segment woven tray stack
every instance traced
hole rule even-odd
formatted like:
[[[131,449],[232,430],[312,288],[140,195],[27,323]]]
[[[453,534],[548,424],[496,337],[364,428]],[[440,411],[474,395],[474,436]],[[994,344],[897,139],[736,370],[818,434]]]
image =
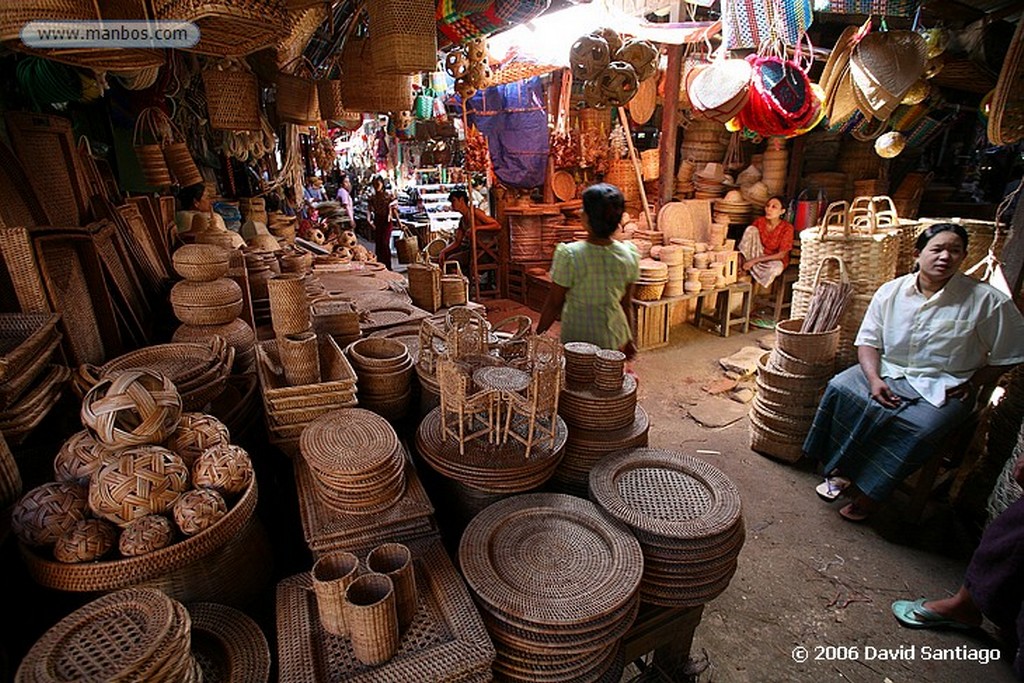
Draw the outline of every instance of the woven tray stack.
[[[39,424],[57,402],[71,376],[70,370],[62,365],[51,363],[63,337],[57,327],[61,316],[54,314],[32,313],[2,313],[0,317],[0,432],[9,443],[20,444]]]
[[[172,340],[176,342],[203,342],[214,336],[223,337],[234,350],[233,371],[237,373],[253,372],[255,368],[255,332],[249,324],[240,318],[243,307],[243,293],[238,284],[227,278],[230,258],[228,251],[215,245],[192,244],[183,246],[174,252],[172,260],[176,273],[185,279],[175,285],[171,292],[172,306],[176,316],[183,323],[174,333]]]
[[[20,683],[57,680],[166,680],[194,682],[211,680],[265,682],[269,677],[270,659],[269,647],[258,626],[241,612],[216,604],[195,604],[186,609],[181,603],[154,589],[134,588],[119,591],[90,602],[63,619],[44,634],[30,650],[19,666],[15,679]]]
[[[408,413],[412,394],[413,361],[406,346],[399,340],[380,337],[368,337],[354,342],[346,348],[346,353],[358,377],[358,397],[361,405],[391,421],[401,420]]]
[[[491,668],[495,655],[495,651],[479,614],[462,579],[454,568],[440,542],[426,540],[407,544],[412,552],[418,597],[417,612],[402,636],[396,654],[388,662],[375,666],[362,665],[355,657],[350,640],[346,637],[333,635],[320,625],[317,602],[309,572],[284,579],[277,587],[277,622],[279,679],[293,683],[316,683],[329,680],[343,680],[349,683],[376,683],[383,681],[398,683],[446,683],[450,681],[473,683],[492,680]]]
[[[621,525],[608,521],[592,503],[572,496],[552,493],[518,495],[491,505],[473,519],[462,536],[459,547],[459,564],[484,616],[484,621],[498,651],[493,672],[504,681],[618,681],[623,672],[619,643],[632,624],[638,611],[643,559],[640,543]]]
[[[814,418],[819,400],[830,378],[840,336],[839,328],[827,333],[799,333],[803,318],[781,322],[776,327],[776,344],[771,353],[763,356],[758,365],[755,400],[751,403],[750,422],[751,449],[786,462],[795,462],[802,457],[802,446]]]
[[[552,485],[556,491],[586,497],[590,469],[607,454],[623,449],[640,447],[648,445],[649,416],[637,402],[637,384],[633,375],[623,375],[618,352],[598,349],[595,345],[572,342],[565,345],[566,370],[566,385],[560,396],[559,413],[569,429],[564,456],[551,480]],[[584,366],[578,358],[589,351],[591,367]],[[619,380],[617,390],[611,378],[617,374]]]
[[[634,286],[634,298],[643,301],[653,301],[661,298],[668,282],[668,266],[653,259],[645,258],[640,260],[640,275]]]
[[[297,454],[299,436],[307,425],[326,413],[342,408],[356,406],[357,376],[344,354],[330,335],[320,335],[317,340],[320,374],[320,382],[303,386],[290,386],[281,365],[276,339],[257,343],[257,369],[270,441],[292,458]]]
[[[626,525],[640,542],[644,557],[643,578],[640,587],[641,601],[667,607],[691,607],[707,603],[724,591],[736,570],[737,560],[745,535],[738,489],[721,471],[696,458],[674,451],[640,448],[605,457],[590,473],[590,495],[600,509],[612,518]]]

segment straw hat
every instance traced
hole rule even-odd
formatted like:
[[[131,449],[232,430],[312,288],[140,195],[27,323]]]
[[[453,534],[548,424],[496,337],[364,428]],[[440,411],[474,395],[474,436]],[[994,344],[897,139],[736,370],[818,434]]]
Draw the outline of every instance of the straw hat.
[[[924,74],[927,63],[927,43],[920,34],[906,29],[869,33],[855,45],[850,58],[850,71],[859,107],[864,114],[886,120],[910,89]]]
[[[688,96],[694,109],[706,117],[723,123],[733,118],[745,105],[750,93],[751,65],[744,59],[719,59],[697,74],[688,83]]]
[[[701,171],[696,174],[696,177],[707,180],[713,180],[721,181],[724,177],[724,168],[721,163],[709,162]]]

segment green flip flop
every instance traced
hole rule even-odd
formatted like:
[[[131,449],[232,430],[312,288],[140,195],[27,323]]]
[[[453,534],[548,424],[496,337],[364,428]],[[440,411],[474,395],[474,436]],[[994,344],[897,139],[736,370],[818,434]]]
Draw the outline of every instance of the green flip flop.
[[[905,627],[918,629],[949,628],[963,630],[969,630],[976,627],[968,624],[944,617],[924,607],[926,599],[922,598],[914,601],[906,600],[898,600],[893,602],[891,608],[893,614],[899,623]]]
[[[776,328],[776,323],[774,320],[767,318],[752,318],[750,321],[750,325],[761,329],[772,330]]]

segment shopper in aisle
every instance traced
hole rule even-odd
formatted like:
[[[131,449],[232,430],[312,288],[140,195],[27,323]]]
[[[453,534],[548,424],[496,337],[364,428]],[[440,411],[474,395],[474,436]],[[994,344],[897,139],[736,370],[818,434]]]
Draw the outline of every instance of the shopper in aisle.
[[[839,512],[848,521],[863,521],[908,476],[925,462],[951,431],[970,417],[981,388],[994,383],[1005,371],[1024,361],[1024,322],[1013,301],[994,288],[958,272],[966,254],[968,235],[960,225],[938,222],[921,233],[916,244],[917,270],[883,285],[873,297],[856,338],[859,363],[830,380],[802,449],[808,456],[823,463],[826,480],[815,489],[822,498],[833,500],[846,490],[854,496]]]
[[[354,209],[352,197],[352,185],[346,173],[342,173],[340,177],[338,189],[336,195],[336,199],[343,207],[349,223],[349,229],[354,229],[355,225]]]
[[[626,203],[621,191],[613,185],[602,183],[588,187],[583,194],[583,224],[589,234],[588,240],[558,244],[555,250],[551,270],[552,284],[537,327],[538,335],[546,332],[561,312],[561,342],[579,341],[592,343],[606,349],[620,349],[631,359],[636,353],[633,332],[632,296],[634,285],[639,276],[639,254],[631,243],[617,241],[611,238],[621,221]]]
[[[395,199],[385,188],[384,179],[379,175],[375,175],[371,182],[373,192],[369,198],[368,203],[374,231],[375,251],[378,261],[391,270],[391,234],[393,221],[397,219],[397,204]]]

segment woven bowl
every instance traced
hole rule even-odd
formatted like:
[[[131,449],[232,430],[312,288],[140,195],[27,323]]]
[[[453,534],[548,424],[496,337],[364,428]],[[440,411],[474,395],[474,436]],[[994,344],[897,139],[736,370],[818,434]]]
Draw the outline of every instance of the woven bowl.
[[[660,299],[665,289],[666,281],[655,283],[639,283],[634,286],[634,298],[641,301],[654,301]]]
[[[120,553],[127,557],[138,556],[157,551],[170,545],[174,539],[174,528],[171,522],[165,515],[146,515],[135,520],[123,528],[118,545]]]
[[[111,452],[100,444],[89,430],[81,430],[67,439],[58,452],[54,461],[54,469],[56,481],[87,483],[90,477],[98,470],[105,455]]]
[[[387,369],[404,364],[408,356],[408,350],[402,342],[392,339],[380,337],[371,337],[355,341],[347,347],[346,352],[356,369]]]
[[[81,409],[81,418],[84,425],[91,430],[98,441],[108,448],[123,448],[129,446],[161,443],[177,428],[182,410],[182,399],[171,380],[160,374],[144,370],[128,370],[99,380],[84,397]]]
[[[174,519],[179,529],[186,535],[190,536],[208,529],[227,514],[227,506],[222,496],[212,489],[195,489],[188,492],[179,497],[173,508]]]
[[[237,495],[247,488],[254,474],[250,458],[247,452],[239,446],[227,444],[219,444],[205,450],[194,463],[192,471],[194,486],[213,489],[225,495]]]
[[[115,456],[109,457],[91,480],[89,488],[89,507],[95,515],[123,526],[142,516],[167,512],[189,485],[188,469],[178,455],[162,447],[147,445],[124,449]]]
[[[208,282],[181,281],[175,284],[171,292],[170,299],[175,317],[183,323],[189,325],[221,325],[229,323],[240,316],[243,308],[242,292],[238,284],[225,278]]]
[[[54,556],[59,562],[70,563],[90,562],[100,559],[109,553],[118,542],[118,529],[112,523],[98,519],[87,519],[78,522],[58,538],[53,548]]]
[[[202,244],[189,244],[181,247],[175,251],[172,257],[172,262],[175,272],[184,279],[194,281],[213,281],[223,277],[227,274],[229,267],[229,252],[225,249],[216,245]]]
[[[165,446],[180,456],[190,470],[200,455],[210,447],[230,444],[230,434],[228,428],[217,418],[207,414],[191,412],[182,414],[177,430],[167,439]]]
[[[30,490],[14,506],[11,519],[11,529],[20,540],[29,545],[40,546],[53,544],[65,532],[89,516],[88,491],[86,487],[75,483],[65,482],[50,482]]]

